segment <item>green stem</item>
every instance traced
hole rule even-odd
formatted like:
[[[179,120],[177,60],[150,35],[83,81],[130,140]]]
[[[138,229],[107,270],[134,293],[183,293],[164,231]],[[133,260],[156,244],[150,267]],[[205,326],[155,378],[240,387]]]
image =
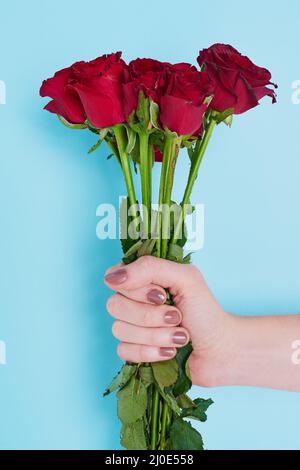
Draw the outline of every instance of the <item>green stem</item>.
[[[159,393],[156,387],[156,385],[153,385],[154,390],[153,391],[152,399],[151,418],[151,428],[150,437],[151,441],[150,444],[151,450],[156,450],[156,446],[158,441],[158,427],[159,405]]]
[[[181,231],[184,218],[185,205],[189,203],[190,198],[194,183],[197,177],[199,168],[206,150],[213,131],[216,123],[217,122],[212,118],[201,142],[198,147],[198,153],[192,163],[187,185],[185,191],[181,205],[181,215],[178,220],[171,243],[176,244],[178,240]]]
[[[160,449],[163,450],[165,449],[166,441],[166,436],[168,421],[169,412],[169,408],[168,404],[164,401],[163,405],[161,423],[161,434],[160,445]]]
[[[157,241],[156,245],[157,249],[157,257],[161,257],[161,242],[162,242],[161,238],[162,234],[161,235],[162,221],[162,207],[164,200],[165,185],[167,170],[168,163],[169,143],[165,142],[164,148],[160,180],[159,195],[158,205],[157,228]]]
[[[140,164],[141,186],[142,193],[143,215],[143,222],[146,229],[143,233],[144,238],[149,235],[151,230],[151,172],[149,172],[149,151],[148,147],[149,141],[149,136],[148,132],[139,132],[140,152]]]
[[[129,201],[131,208],[131,213],[136,233],[139,233],[139,217],[137,207],[137,202],[132,175],[129,156],[126,150],[127,142],[126,131],[123,125],[117,125],[113,128],[116,139],[120,157],[122,168],[124,174],[125,180]]]
[[[169,209],[171,205],[171,196],[173,184],[174,172],[179,145],[178,137],[168,136],[166,138],[166,154],[167,164],[165,184],[165,189],[163,202],[165,210],[168,210],[162,224],[162,244],[161,257],[165,259],[167,257],[169,240],[170,232],[170,211]]]

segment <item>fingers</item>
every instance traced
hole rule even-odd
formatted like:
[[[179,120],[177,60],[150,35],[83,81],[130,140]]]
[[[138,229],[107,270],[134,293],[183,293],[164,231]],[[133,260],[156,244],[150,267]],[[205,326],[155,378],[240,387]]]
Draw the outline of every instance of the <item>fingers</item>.
[[[152,362],[165,361],[175,357],[176,353],[176,348],[170,347],[158,347],[141,345],[125,343],[120,343],[118,346],[118,354],[121,359],[125,361],[136,363],[145,362]]]
[[[115,294],[108,299],[107,306],[108,311],[114,318],[137,326],[150,327],[176,326],[180,324],[182,320],[182,316],[179,310],[173,306],[165,305],[155,306],[133,301],[120,294]]]
[[[105,281],[107,285],[116,290],[124,289],[125,290],[132,290],[153,284],[174,290],[179,290],[190,283],[194,283],[199,273],[194,267],[180,264],[150,256],[143,256],[131,264],[122,267],[118,266],[108,270],[105,276]]]
[[[131,290],[123,289],[121,286],[116,289],[124,296],[131,299],[136,301],[158,305],[164,304],[166,300],[166,294],[165,290],[161,287],[154,284],[150,284],[150,285]]]
[[[156,328],[150,327],[150,328],[138,326],[122,321],[118,320],[114,322],[112,329],[113,335],[122,342],[141,345],[161,347],[181,347],[187,344],[189,340],[189,334],[184,328],[178,327],[166,327]]]

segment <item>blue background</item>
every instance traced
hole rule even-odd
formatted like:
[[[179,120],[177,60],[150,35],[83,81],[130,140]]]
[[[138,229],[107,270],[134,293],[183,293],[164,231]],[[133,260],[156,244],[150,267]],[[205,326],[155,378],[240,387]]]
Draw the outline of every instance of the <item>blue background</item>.
[[[124,185],[116,161],[106,161],[107,148],[87,158],[86,151],[96,140],[89,132],[67,130],[51,115],[41,110],[45,102],[37,96],[41,81],[59,69],[79,59],[88,60],[107,52],[123,50],[125,59],[149,56],[171,61],[195,61],[199,49],[218,41],[232,44],[259,64],[270,69],[279,86],[277,105],[272,106],[267,98],[261,107],[235,118],[232,130],[219,125],[207,153],[193,198],[206,206],[205,247],[193,257],[224,308],[242,314],[300,312],[300,298],[299,137],[300,107],[291,103],[292,82],[300,78],[299,55],[299,2],[252,1],[250,5],[230,0],[213,2],[157,0],[143,4],[138,0],[108,2],[92,0],[86,3],[73,0],[44,2],[31,0],[24,2],[13,0],[1,4],[0,55],[0,79],[5,81],[7,89],[7,105],[0,105],[0,182],[1,204],[0,256],[0,338],[7,344],[7,366],[0,366],[0,449],[88,449],[117,448],[119,444],[119,425],[116,417],[114,397],[103,399],[101,393],[120,364],[115,353],[116,342],[110,334],[111,321],[105,311],[105,303],[110,291],[102,285],[103,273],[107,267],[117,262],[121,255],[118,241],[101,241],[96,238],[96,207],[102,202],[117,203],[119,193],[124,194]],[[200,426],[208,449],[299,449],[300,394],[248,388],[201,389],[203,397],[212,397],[216,402],[209,412],[209,420]],[[176,195],[179,199],[184,186],[184,178],[178,178]],[[187,160],[183,153],[179,173],[187,170]]]

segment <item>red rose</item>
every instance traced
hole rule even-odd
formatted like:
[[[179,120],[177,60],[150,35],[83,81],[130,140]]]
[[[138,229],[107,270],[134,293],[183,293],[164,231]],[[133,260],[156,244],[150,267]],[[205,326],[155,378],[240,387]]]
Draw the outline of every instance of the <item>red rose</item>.
[[[151,59],[137,59],[130,62],[128,68],[125,73],[125,84],[123,85],[124,103],[124,113],[127,119],[133,111],[138,107],[138,99],[140,91],[144,92],[145,96],[149,97],[158,104],[159,100],[159,96],[164,86],[165,74],[165,64],[159,61]]]
[[[81,102],[78,93],[68,87],[68,83],[73,79],[73,71],[72,67],[69,67],[56,72],[52,78],[44,80],[40,89],[40,96],[44,97],[48,96],[54,99],[43,108],[51,112],[59,115],[66,119],[68,122],[78,124],[84,123],[86,116]]]
[[[201,72],[191,69],[187,71],[177,71],[169,74],[167,87],[163,95],[160,100],[160,120],[163,127],[175,132],[179,135],[190,135],[199,133],[201,131],[203,116],[208,106],[204,102],[205,98],[211,95],[213,91],[213,87],[208,75],[206,72]]]
[[[149,59],[136,59],[130,63],[128,69],[125,74],[125,84],[123,85],[124,95],[124,113],[126,118],[137,108],[139,92],[143,91],[145,95],[149,97],[157,103],[160,109],[159,119],[162,126],[181,135],[184,135],[196,133],[201,127],[203,115],[207,107],[203,103],[204,99],[212,93],[213,89],[207,74],[202,72],[198,72],[194,66],[186,63],[172,64]]]
[[[211,107],[216,110],[221,112],[229,108],[234,108],[234,113],[237,114],[243,113],[259,104],[259,100],[266,95],[271,97],[273,103],[276,102],[276,95],[274,90],[266,86],[269,85],[275,85],[270,82],[271,78],[271,74],[267,69],[259,67],[252,63],[248,57],[242,55],[230,45],[216,44],[199,52],[197,60],[200,66],[205,65],[205,69],[213,82],[215,86],[214,97],[211,103]]]
[[[54,77],[47,80],[43,83],[40,92],[41,96],[49,96],[54,99],[45,107],[51,112],[57,113],[72,123],[83,123],[87,117],[92,125],[98,128],[108,127],[125,121],[122,106],[123,99],[122,92],[122,86],[124,71],[127,67],[125,63],[121,58],[121,53],[115,54],[105,55],[89,62],[77,62],[67,69],[56,73]]]

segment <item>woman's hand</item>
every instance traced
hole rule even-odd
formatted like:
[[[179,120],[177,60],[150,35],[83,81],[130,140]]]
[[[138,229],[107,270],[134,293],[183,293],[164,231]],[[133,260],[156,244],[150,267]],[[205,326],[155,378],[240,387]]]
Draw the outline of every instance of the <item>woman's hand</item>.
[[[117,291],[107,302],[107,308],[109,312],[116,320],[113,325],[113,334],[119,340],[118,353],[123,360],[133,362],[151,362],[167,360],[175,356],[177,348],[185,346],[191,338],[194,348],[189,362],[193,383],[204,386],[217,385],[219,379],[218,374],[227,359],[225,355],[226,344],[230,344],[230,326],[233,318],[224,312],[213,296],[200,272],[193,265],[185,265],[149,256],[143,256],[133,263],[126,266],[119,265],[108,270],[105,276],[105,282],[111,288]],[[175,306],[165,305],[166,295],[164,288],[168,288],[173,297]]]

